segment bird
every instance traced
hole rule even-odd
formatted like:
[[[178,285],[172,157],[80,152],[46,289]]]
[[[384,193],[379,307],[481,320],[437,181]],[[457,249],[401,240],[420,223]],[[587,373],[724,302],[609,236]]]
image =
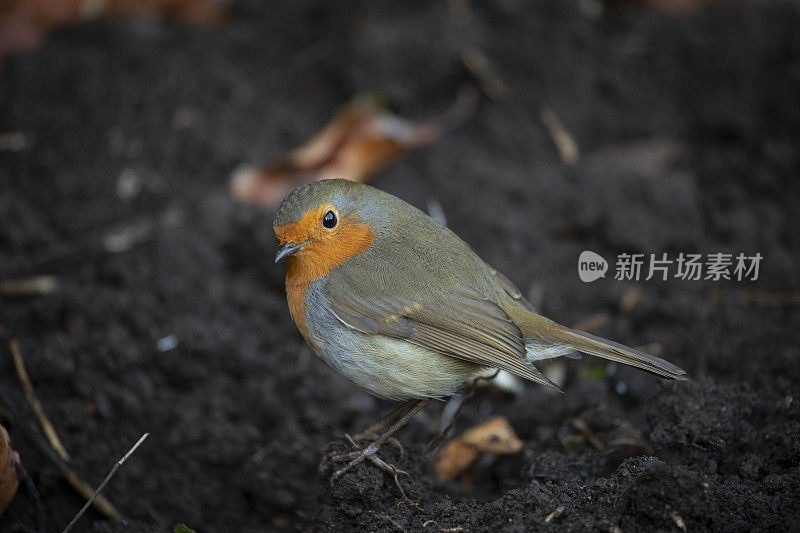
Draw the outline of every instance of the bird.
[[[332,480],[366,459],[395,474],[397,470],[376,455],[384,442],[431,401],[465,393],[474,382],[503,370],[548,388],[559,388],[536,368],[535,362],[582,353],[635,367],[665,379],[687,380],[686,372],[670,362],[627,346],[558,324],[537,313],[512,282],[486,262],[453,231],[401,199],[380,189],[342,179],[328,179],[303,185],[286,196],[275,213],[273,228],[279,249],[274,262],[288,260],[285,287],[290,316],[309,346],[325,363],[365,391],[380,398],[405,402],[399,407],[349,440],[356,450],[331,458],[348,463],[333,474]],[[361,448],[355,441],[369,438],[373,442]]]

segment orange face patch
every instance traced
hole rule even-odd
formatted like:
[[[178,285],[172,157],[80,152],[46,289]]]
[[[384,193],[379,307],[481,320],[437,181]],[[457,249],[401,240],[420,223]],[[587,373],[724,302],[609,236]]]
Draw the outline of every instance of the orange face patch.
[[[303,335],[306,336],[307,328],[304,317],[305,311],[304,295],[309,285],[349,258],[368,248],[376,235],[369,225],[356,219],[339,214],[332,205],[323,205],[305,213],[301,219],[295,222],[274,227],[275,235],[281,244],[288,242],[297,244],[306,243],[304,247],[288,258],[289,262],[286,279],[287,298],[291,316]],[[322,224],[322,218],[329,210],[333,210],[337,216],[338,222],[334,228],[325,228]]]

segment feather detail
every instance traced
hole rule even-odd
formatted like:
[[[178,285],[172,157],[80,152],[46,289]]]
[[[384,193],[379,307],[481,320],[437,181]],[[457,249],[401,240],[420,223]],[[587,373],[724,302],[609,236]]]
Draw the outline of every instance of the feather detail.
[[[569,356],[575,352],[575,348],[570,346],[547,343],[533,339],[525,340],[526,355],[529,362],[531,362],[556,358],[563,356]]]

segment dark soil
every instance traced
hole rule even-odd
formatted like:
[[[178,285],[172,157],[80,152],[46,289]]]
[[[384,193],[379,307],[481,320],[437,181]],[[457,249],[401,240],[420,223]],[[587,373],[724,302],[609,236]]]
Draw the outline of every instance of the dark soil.
[[[129,521],[114,525],[91,509],[78,528],[93,531],[165,530],[182,521],[201,532],[294,529],[396,531],[521,531],[546,527],[574,530],[796,530],[800,525],[800,230],[800,13],[794,3],[726,3],[674,20],[625,4],[610,4],[599,18],[588,17],[573,0],[473,2],[471,16],[458,18],[444,2],[389,2],[347,8],[322,1],[271,5],[254,0],[235,5],[230,23],[219,28],[180,27],[154,18],[90,23],[58,31],[39,52],[6,61],[0,74],[0,130],[25,134],[26,147],[0,153],[0,276],[6,280],[50,273],[58,278],[58,291],[40,296],[2,296],[1,416],[42,499],[45,531],[60,531],[84,503],[40,449],[42,440],[8,355],[8,339],[18,339],[35,387],[80,476],[94,486],[144,431],[152,434],[104,491]],[[431,197],[440,200],[451,227],[491,263],[537,297],[544,314],[569,325],[601,311],[611,319],[594,333],[630,344],[661,343],[663,356],[685,368],[694,380],[670,384],[626,368],[609,377],[587,360],[573,362],[563,396],[529,385],[517,394],[481,392],[467,406],[456,424],[459,432],[494,415],[506,416],[525,444],[520,454],[479,460],[465,483],[438,484],[424,448],[436,431],[441,406],[428,407],[399,434],[406,453],[389,446],[383,456],[410,473],[400,477],[406,500],[391,479],[368,462],[330,486],[326,451],[343,450],[342,436],[393,408],[361,392],[314,358],[289,319],[283,289],[284,266],[275,265],[270,213],[232,203],[226,179],[241,162],[265,162],[304,141],[345,101],[366,90],[383,94],[403,116],[430,117],[448,106],[460,84],[471,79],[459,58],[466,47],[480,47],[508,89],[501,101],[483,100],[475,118],[430,148],[411,155],[379,176],[374,184],[422,207]],[[762,253],[759,281],[641,281],[641,298],[629,312],[620,311],[620,298],[634,283],[613,280],[613,258],[620,253]],[[539,116],[543,105],[557,113],[581,146],[581,163],[565,167]],[[31,495],[22,488],[0,521],[2,531],[33,530],[38,516]],[[588,285],[577,278],[577,256],[588,248],[612,260],[609,276]],[[137,239],[128,251],[109,252],[107,238],[133,229]],[[576,418],[606,447],[594,447]]]

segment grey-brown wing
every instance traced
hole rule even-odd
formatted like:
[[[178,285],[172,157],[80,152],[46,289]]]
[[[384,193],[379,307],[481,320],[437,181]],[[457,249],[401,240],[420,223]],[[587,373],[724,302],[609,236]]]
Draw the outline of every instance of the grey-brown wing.
[[[407,341],[452,357],[489,367],[502,369],[544,385],[558,388],[527,361],[525,346],[519,329],[499,306],[469,286],[461,285],[446,294],[433,294],[422,291],[414,298],[386,294],[386,290],[363,297],[359,279],[352,279],[340,272],[330,274],[337,279],[326,284],[325,295],[334,312],[346,324],[365,333],[378,334]]]
[[[513,282],[503,274],[487,264],[488,269],[496,281],[505,292],[519,305],[531,312],[535,312],[533,305],[525,298],[521,292]]]

